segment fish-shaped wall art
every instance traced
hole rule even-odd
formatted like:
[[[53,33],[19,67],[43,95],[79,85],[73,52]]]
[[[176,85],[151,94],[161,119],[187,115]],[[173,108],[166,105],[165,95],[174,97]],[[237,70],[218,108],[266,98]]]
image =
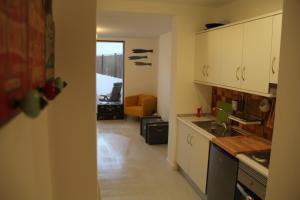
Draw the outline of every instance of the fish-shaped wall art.
[[[153,52],[152,48],[151,50],[143,49],[133,49],[132,52],[135,53],[153,53]]]
[[[140,62],[135,62],[136,65],[143,66],[152,66],[152,63]]]
[[[128,57],[129,59],[130,60],[134,60],[145,59],[149,58],[146,56],[132,56]]]

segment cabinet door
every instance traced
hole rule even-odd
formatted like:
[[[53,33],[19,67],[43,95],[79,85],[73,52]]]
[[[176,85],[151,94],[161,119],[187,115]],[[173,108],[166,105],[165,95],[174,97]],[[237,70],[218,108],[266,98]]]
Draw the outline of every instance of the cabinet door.
[[[188,141],[190,134],[187,132],[189,132],[189,128],[181,122],[179,120],[178,125],[178,133],[177,152],[177,162],[182,169],[186,172],[188,172],[189,160],[190,144],[189,146]]]
[[[196,35],[196,44],[195,69],[195,78],[194,76],[195,81],[206,81],[207,76],[205,71],[207,66],[207,38],[206,40],[207,33],[202,33],[204,34],[200,34]]]
[[[218,84],[220,84],[220,80],[222,76],[221,71],[221,65],[220,67],[221,61],[221,47],[220,49],[221,43],[221,36],[223,29],[218,29],[220,30],[216,30],[208,32],[206,38],[207,42],[207,67],[205,71],[207,77],[207,81],[211,83]]]
[[[272,46],[272,52],[271,56],[272,60],[270,74],[270,82],[273,83],[277,84],[278,82],[279,63],[280,59],[280,53],[281,39],[282,21],[282,16],[281,14],[273,17],[273,27]]]
[[[241,84],[242,57],[243,45],[243,29],[244,25],[242,23],[241,25],[237,25],[226,28],[223,29],[221,40],[221,50],[222,48],[221,57],[221,75],[222,73],[221,81],[221,85],[224,85],[229,87],[240,88]]]
[[[242,84],[242,89],[264,93],[268,93],[270,80],[269,78],[271,58],[271,53],[272,31],[272,17],[257,20],[244,24],[244,36],[243,55]]]
[[[209,147],[209,140],[203,136],[199,133],[193,131],[191,135],[191,146],[189,171],[190,175],[191,178],[204,194],[206,193],[207,170],[208,168]]]

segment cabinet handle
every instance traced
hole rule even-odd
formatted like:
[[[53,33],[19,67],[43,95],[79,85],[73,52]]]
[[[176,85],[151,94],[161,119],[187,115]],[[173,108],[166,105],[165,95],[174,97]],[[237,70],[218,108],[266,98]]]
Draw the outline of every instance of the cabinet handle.
[[[274,57],[272,61],[272,73],[275,74],[275,65],[276,57]]]
[[[239,70],[240,72],[241,67],[239,66],[236,70],[236,79],[239,80],[240,80],[240,78],[238,74]]]
[[[193,146],[192,142],[193,136],[191,136],[190,139],[190,145]]]
[[[187,139],[188,140],[186,140],[188,144],[190,144],[189,141],[190,134],[189,136],[188,134]]]
[[[242,80],[245,81],[246,80],[245,75],[246,67],[244,67],[242,71]]]
[[[210,66],[208,65],[207,64],[206,73],[207,78],[209,75],[208,70]]]
[[[202,73],[205,78],[205,72],[204,71],[206,67],[206,65],[203,65],[202,72]]]

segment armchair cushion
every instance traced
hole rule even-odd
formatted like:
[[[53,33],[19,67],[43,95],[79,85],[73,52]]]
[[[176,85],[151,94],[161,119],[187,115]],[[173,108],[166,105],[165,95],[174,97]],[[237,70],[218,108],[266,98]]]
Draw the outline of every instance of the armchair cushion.
[[[127,115],[136,116],[141,116],[141,115],[143,112],[143,110],[141,106],[127,106],[129,107],[125,107],[125,113],[129,114]]]
[[[157,99],[155,96],[147,95],[137,95],[135,96],[131,96],[125,97],[125,114],[133,116],[137,116],[139,117],[152,115],[156,110],[157,103]]]
[[[137,95],[133,96],[131,96],[125,97],[125,103],[124,101],[125,107],[128,106],[133,106],[138,105],[139,96]]]
[[[136,105],[141,106],[142,106],[144,100],[150,97],[151,97],[153,96],[145,95],[138,95],[138,104]]]

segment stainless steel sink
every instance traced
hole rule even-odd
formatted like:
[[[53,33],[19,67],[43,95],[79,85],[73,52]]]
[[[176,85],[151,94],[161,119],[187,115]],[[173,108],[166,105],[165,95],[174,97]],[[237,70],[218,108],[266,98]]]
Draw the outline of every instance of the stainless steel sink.
[[[244,135],[238,131],[232,128],[230,128],[226,129],[223,125],[220,124],[215,121],[197,121],[192,123],[194,123],[194,124],[210,133],[211,134],[217,137],[222,137],[237,136]]]

